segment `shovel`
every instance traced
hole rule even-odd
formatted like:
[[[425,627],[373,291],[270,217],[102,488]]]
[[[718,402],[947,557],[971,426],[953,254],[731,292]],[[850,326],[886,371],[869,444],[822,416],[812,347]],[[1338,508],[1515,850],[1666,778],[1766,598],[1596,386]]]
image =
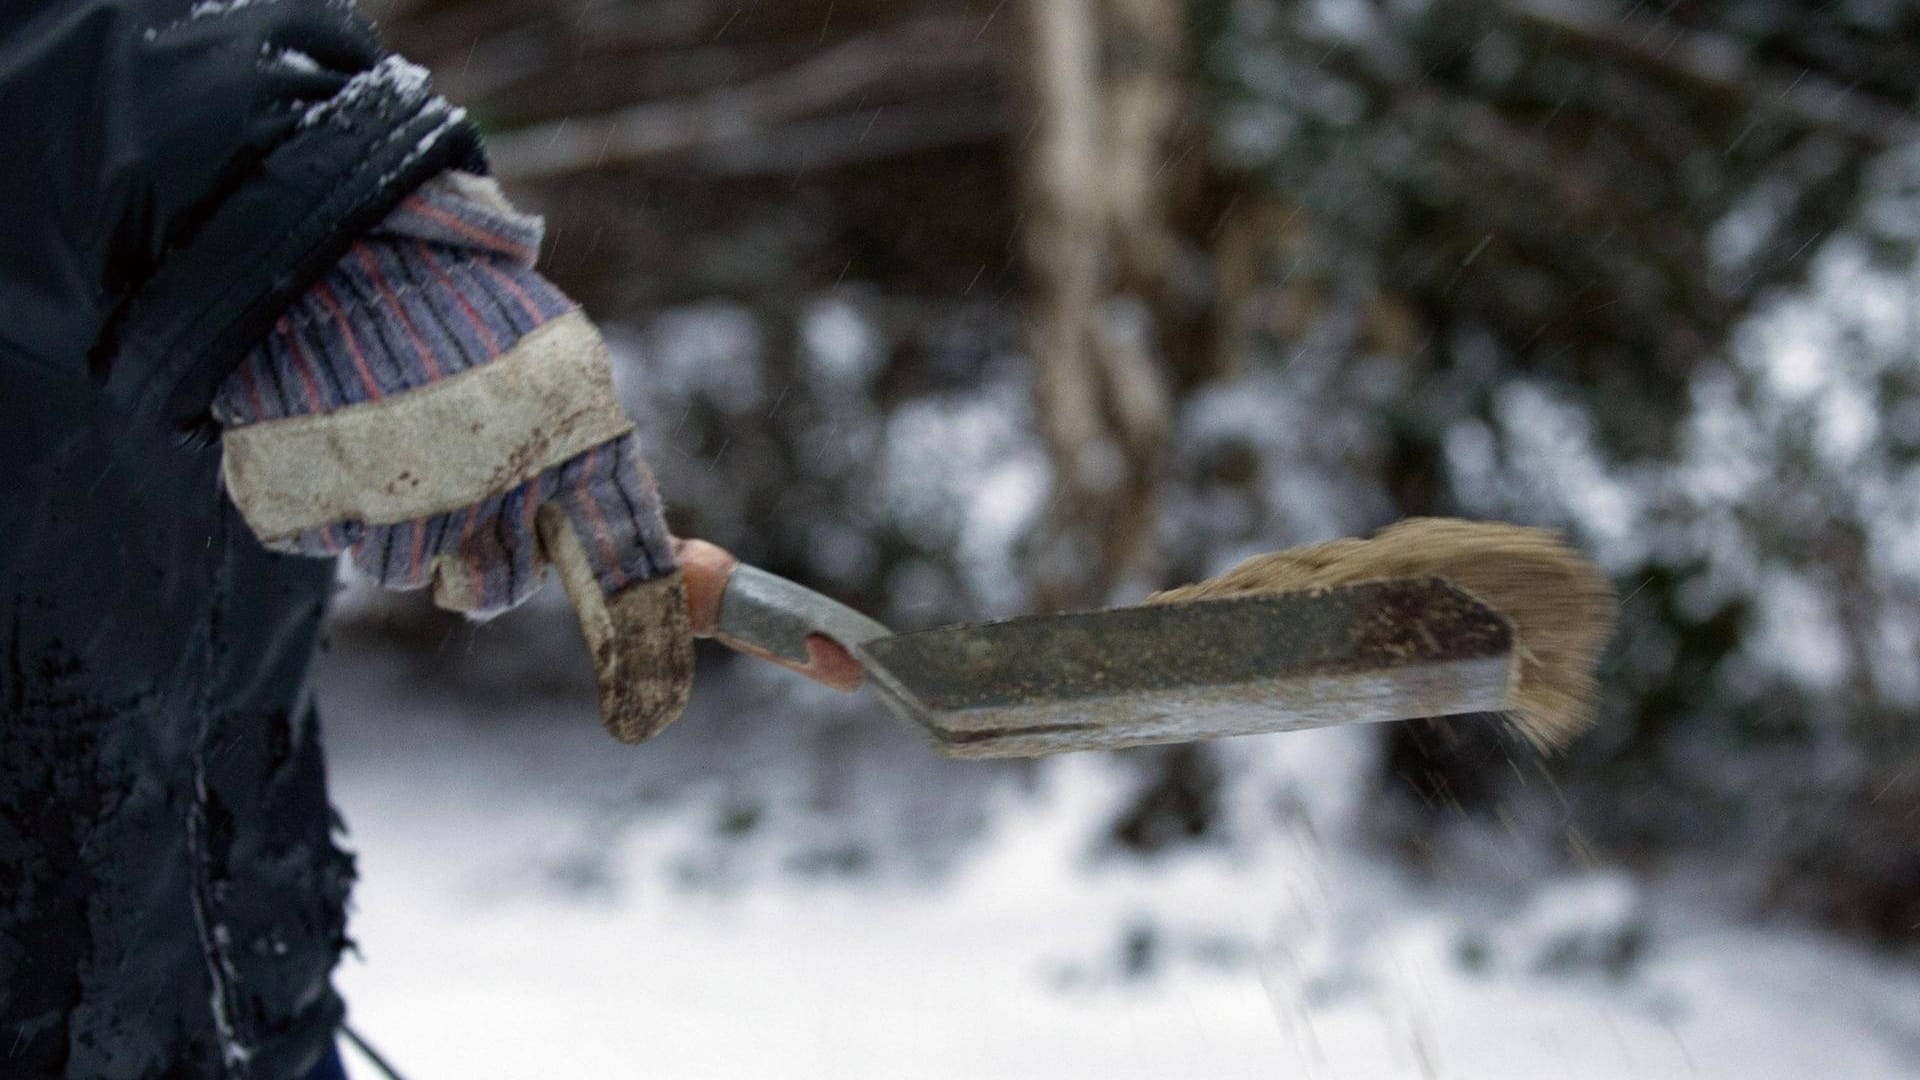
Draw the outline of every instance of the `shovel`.
[[[847,692],[869,685],[893,714],[929,732],[940,751],[955,758],[1032,757],[1069,751],[1119,748],[1358,723],[1509,710],[1516,681],[1515,634],[1506,617],[1439,578],[1400,578],[1297,592],[1024,617],[899,634],[826,596],[739,561],[714,545],[689,540],[682,549],[694,631]]]

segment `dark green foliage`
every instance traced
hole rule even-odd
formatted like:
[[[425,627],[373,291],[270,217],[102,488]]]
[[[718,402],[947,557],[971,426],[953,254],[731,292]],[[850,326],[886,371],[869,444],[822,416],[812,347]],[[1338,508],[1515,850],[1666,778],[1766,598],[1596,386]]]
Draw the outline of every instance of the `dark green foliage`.
[[[1883,937],[1905,937],[1903,840],[1870,788],[1920,760],[1912,724],[1915,576],[1898,548],[1914,457],[1906,422],[1917,352],[1913,327],[1915,96],[1920,7],[1898,4],[1507,5],[1439,2],[1404,15],[1405,4],[1341,4],[1363,29],[1316,22],[1317,5],[1240,5],[1210,44],[1206,63],[1222,160],[1249,188],[1296,209],[1306,235],[1269,278],[1271,292],[1312,290],[1320,301],[1306,329],[1259,344],[1281,379],[1277,393],[1326,394],[1327,379],[1297,374],[1314,327],[1362,322],[1371,306],[1402,304],[1417,314],[1416,346],[1382,360],[1405,390],[1383,404],[1366,479],[1392,503],[1388,516],[1439,511],[1563,526],[1610,568],[1625,602],[1621,629],[1602,676],[1608,694],[1602,726],[1551,768],[1579,831],[1618,855],[1705,844],[1782,854],[1778,897]],[[1411,724],[1390,736],[1388,784],[1451,811],[1495,805],[1517,785],[1506,755]],[[1364,370],[1366,348],[1347,348],[1346,371]]]

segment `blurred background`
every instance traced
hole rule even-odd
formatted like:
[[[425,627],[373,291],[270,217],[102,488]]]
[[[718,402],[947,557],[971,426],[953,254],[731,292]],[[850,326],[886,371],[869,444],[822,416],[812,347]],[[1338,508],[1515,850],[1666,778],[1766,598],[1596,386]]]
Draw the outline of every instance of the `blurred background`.
[[[1909,1077],[1920,1073],[1920,2],[1869,0],[361,0],[387,38],[480,121],[511,195],[548,219],[543,266],[605,326],[674,525],[906,628],[1139,598],[1269,549],[1365,533],[1410,514],[1497,519],[1559,528],[1611,573],[1623,602],[1596,730],[1544,760],[1486,716],[1015,764],[948,763],[873,704],[704,651],[693,706],[675,729],[639,750],[605,741],[584,650],[559,590],[484,626],[345,580],[318,679],[338,798],[362,872],[345,986],[356,1023],[414,1076]]]

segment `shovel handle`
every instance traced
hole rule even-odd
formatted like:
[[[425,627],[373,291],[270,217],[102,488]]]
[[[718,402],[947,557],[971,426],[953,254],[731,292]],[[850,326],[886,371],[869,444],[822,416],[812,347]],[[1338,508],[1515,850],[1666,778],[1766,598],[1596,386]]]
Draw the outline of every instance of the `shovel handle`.
[[[853,691],[863,684],[866,672],[852,650],[865,642],[891,635],[885,626],[813,590],[744,563],[724,549],[701,540],[675,540],[685,583],[693,635],[711,638],[737,651],[779,664],[836,690]]]

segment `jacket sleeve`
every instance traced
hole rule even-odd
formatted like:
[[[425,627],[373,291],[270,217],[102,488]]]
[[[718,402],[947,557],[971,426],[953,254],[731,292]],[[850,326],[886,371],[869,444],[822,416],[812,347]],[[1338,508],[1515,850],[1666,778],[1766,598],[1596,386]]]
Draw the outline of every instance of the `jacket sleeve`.
[[[337,0],[15,0],[0,17],[0,127],[10,151],[0,157],[0,210],[11,234],[0,250],[0,350],[47,366],[88,372],[114,402],[132,412],[204,436],[213,434],[206,414],[216,388],[287,307],[410,192],[446,167],[485,170],[476,135],[460,111],[433,94],[422,69],[381,53],[369,24]]]

